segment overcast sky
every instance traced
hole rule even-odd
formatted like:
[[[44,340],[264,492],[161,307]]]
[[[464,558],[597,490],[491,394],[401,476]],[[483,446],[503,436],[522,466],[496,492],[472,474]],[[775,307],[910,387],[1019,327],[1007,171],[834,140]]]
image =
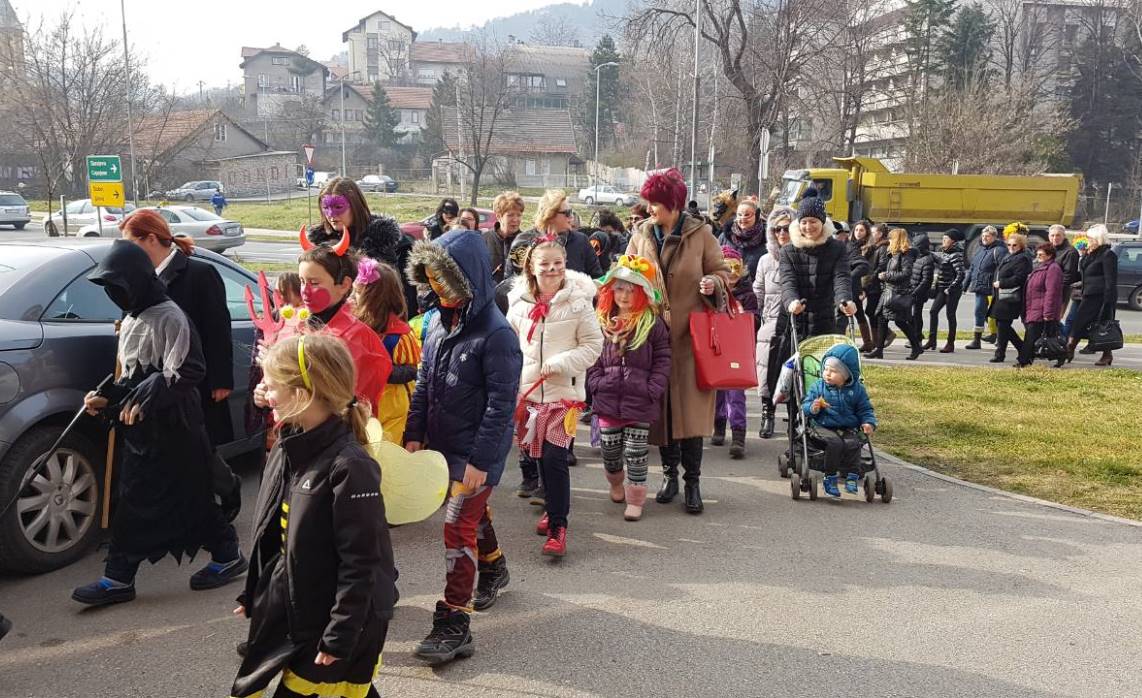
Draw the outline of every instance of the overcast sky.
[[[492,0],[484,3],[467,0],[424,0],[417,2],[362,0],[194,0],[179,3],[171,0],[125,0],[129,41],[145,57],[151,79],[183,93],[196,90],[199,79],[211,86],[223,86],[241,81],[240,46],[267,47],[277,42],[291,49],[305,43],[314,59],[325,61],[343,49],[341,34],[357,24],[359,19],[381,9],[418,32],[441,27],[481,25],[487,20],[553,4],[554,0]],[[121,35],[120,0],[9,0],[22,21],[31,20],[26,26],[33,29],[42,18],[50,23],[68,7],[75,7],[84,25],[101,25],[117,37]]]

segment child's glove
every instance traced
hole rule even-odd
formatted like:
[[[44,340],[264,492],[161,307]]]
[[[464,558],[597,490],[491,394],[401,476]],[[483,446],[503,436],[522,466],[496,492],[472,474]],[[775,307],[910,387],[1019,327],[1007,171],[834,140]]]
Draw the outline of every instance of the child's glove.
[[[818,414],[822,410],[832,406],[822,397],[817,397],[811,404],[810,410],[812,414]]]

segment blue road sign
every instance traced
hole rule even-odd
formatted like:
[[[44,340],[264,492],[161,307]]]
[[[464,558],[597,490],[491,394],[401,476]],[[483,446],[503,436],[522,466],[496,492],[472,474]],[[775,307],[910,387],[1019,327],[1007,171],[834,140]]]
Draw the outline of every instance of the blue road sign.
[[[314,181],[314,177],[315,173],[311,167],[307,167],[305,170],[305,178],[308,185],[312,185]]]

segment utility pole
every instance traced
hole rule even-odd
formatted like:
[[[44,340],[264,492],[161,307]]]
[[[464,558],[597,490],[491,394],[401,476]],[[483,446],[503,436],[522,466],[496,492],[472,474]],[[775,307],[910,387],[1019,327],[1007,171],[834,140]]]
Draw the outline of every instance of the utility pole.
[[[690,196],[697,200],[697,188],[696,153],[698,133],[699,95],[700,82],[699,67],[699,59],[701,16],[701,0],[695,0],[694,60],[692,120],[691,129],[691,161]]]
[[[715,181],[714,165],[716,152],[715,149],[715,139],[717,123],[718,105],[719,101],[718,96],[718,71],[714,70],[714,86],[713,95],[714,105],[709,135],[708,160],[708,185],[707,190],[708,196],[712,196],[714,192]]]
[[[197,83],[199,90],[200,102],[205,106],[206,102],[204,96],[204,87],[205,83],[201,79]]]
[[[125,86],[130,158],[131,166],[132,202],[136,207],[138,203],[138,180],[136,170],[136,158],[133,131],[133,116],[131,102],[131,79],[128,40],[125,16],[125,0],[120,0],[121,10],[125,72]]]
[[[601,79],[600,70],[605,67],[618,66],[619,64],[615,62],[607,62],[595,67],[596,93],[595,118],[594,141],[594,169],[593,186],[594,202],[598,203],[599,132],[600,96]]]
[[[340,83],[340,106],[341,128],[341,170],[340,175],[344,177],[348,176],[347,170],[345,122],[346,120],[344,98],[345,100],[345,86],[344,82],[345,76],[342,75]]]

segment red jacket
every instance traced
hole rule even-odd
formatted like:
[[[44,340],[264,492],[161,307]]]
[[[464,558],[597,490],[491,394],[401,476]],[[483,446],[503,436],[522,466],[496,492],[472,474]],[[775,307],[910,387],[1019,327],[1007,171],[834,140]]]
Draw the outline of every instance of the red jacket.
[[[1063,273],[1061,267],[1052,259],[1033,269],[1027,279],[1025,289],[1024,322],[1058,321],[1061,308]]]

